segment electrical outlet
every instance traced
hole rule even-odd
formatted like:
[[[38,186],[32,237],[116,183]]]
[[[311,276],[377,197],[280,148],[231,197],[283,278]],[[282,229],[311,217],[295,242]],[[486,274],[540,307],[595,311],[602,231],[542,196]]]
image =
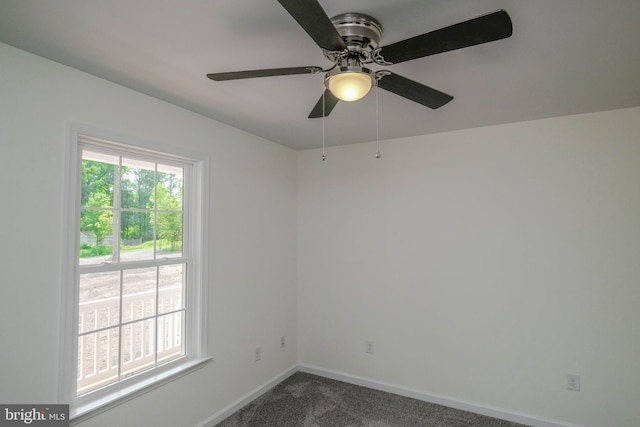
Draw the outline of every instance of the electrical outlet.
[[[370,354],[374,354],[374,342],[372,341],[366,341],[365,344],[365,349],[366,353]]]
[[[574,374],[567,374],[566,379],[567,377],[567,390],[575,391],[579,392],[580,390],[580,375]]]
[[[255,350],[255,361],[257,362],[261,360],[261,347],[257,346]]]

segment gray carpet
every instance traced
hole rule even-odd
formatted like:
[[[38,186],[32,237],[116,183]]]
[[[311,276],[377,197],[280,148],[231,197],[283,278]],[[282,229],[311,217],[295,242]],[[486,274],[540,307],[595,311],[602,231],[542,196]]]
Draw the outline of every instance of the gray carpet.
[[[265,394],[218,424],[217,427],[432,427],[522,427],[522,425],[400,396],[305,373],[297,372]]]

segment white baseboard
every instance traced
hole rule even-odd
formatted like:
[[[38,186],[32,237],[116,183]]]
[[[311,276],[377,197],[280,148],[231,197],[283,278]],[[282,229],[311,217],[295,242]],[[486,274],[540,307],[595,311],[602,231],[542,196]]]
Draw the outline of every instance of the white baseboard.
[[[583,427],[578,425],[564,423],[556,420],[548,419],[512,411],[500,408],[492,407],[469,401],[462,400],[438,394],[429,393],[419,390],[382,382],[367,378],[344,373],[306,364],[298,364],[298,371],[312,374],[356,385],[362,386],[402,396],[445,406],[492,417],[523,424],[534,427]]]
[[[367,378],[331,370],[316,366],[304,364],[300,364],[287,369],[251,391],[205,420],[195,427],[213,427],[235,412],[253,401],[298,371],[390,393],[432,403],[526,425],[534,427],[584,427],[563,422],[485,405],[475,402],[458,399],[452,397],[426,392],[419,390],[382,382]]]
[[[298,366],[294,366],[282,372],[271,379],[251,391],[205,420],[195,427],[213,427],[229,416],[267,392],[298,371]]]

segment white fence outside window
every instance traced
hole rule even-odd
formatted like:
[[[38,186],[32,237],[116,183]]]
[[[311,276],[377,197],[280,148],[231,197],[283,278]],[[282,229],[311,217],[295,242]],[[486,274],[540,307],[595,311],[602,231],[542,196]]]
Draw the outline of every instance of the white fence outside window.
[[[164,307],[175,307],[175,303],[182,300],[182,286],[160,288],[157,292],[158,301],[156,306],[156,290],[126,295],[122,297],[123,317],[128,311],[130,319],[138,319],[118,328],[119,318],[120,297],[115,297],[79,303],[78,373],[77,380],[77,391],[79,395],[110,383],[119,377],[124,378],[178,357],[184,354],[183,325],[183,310],[176,311],[171,314],[155,316],[156,307],[162,312]],[[118,332],[123,334],[121,345],[118,342]],[[89,329],[98,332],[82,334]],[[124,357],[117,356],[121,351]],[[157,326],[158,334],[154,333]],[[119,367],[120,358],[123,362]]]

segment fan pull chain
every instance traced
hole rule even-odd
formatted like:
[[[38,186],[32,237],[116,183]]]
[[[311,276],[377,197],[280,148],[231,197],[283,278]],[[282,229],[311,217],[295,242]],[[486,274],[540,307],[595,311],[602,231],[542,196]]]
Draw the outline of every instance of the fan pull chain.
[[[326,161],[325,150],[325,94],[326,90],[323,90],[322,97],[322,107],[323,111],[322,118],[322,161]]]
[[[378,79],[376,79],[376,131],[377,151],[374,158],[378,159],[381,158],[380,144],[379,137],[379,107],[378,96],[379,90]]]

